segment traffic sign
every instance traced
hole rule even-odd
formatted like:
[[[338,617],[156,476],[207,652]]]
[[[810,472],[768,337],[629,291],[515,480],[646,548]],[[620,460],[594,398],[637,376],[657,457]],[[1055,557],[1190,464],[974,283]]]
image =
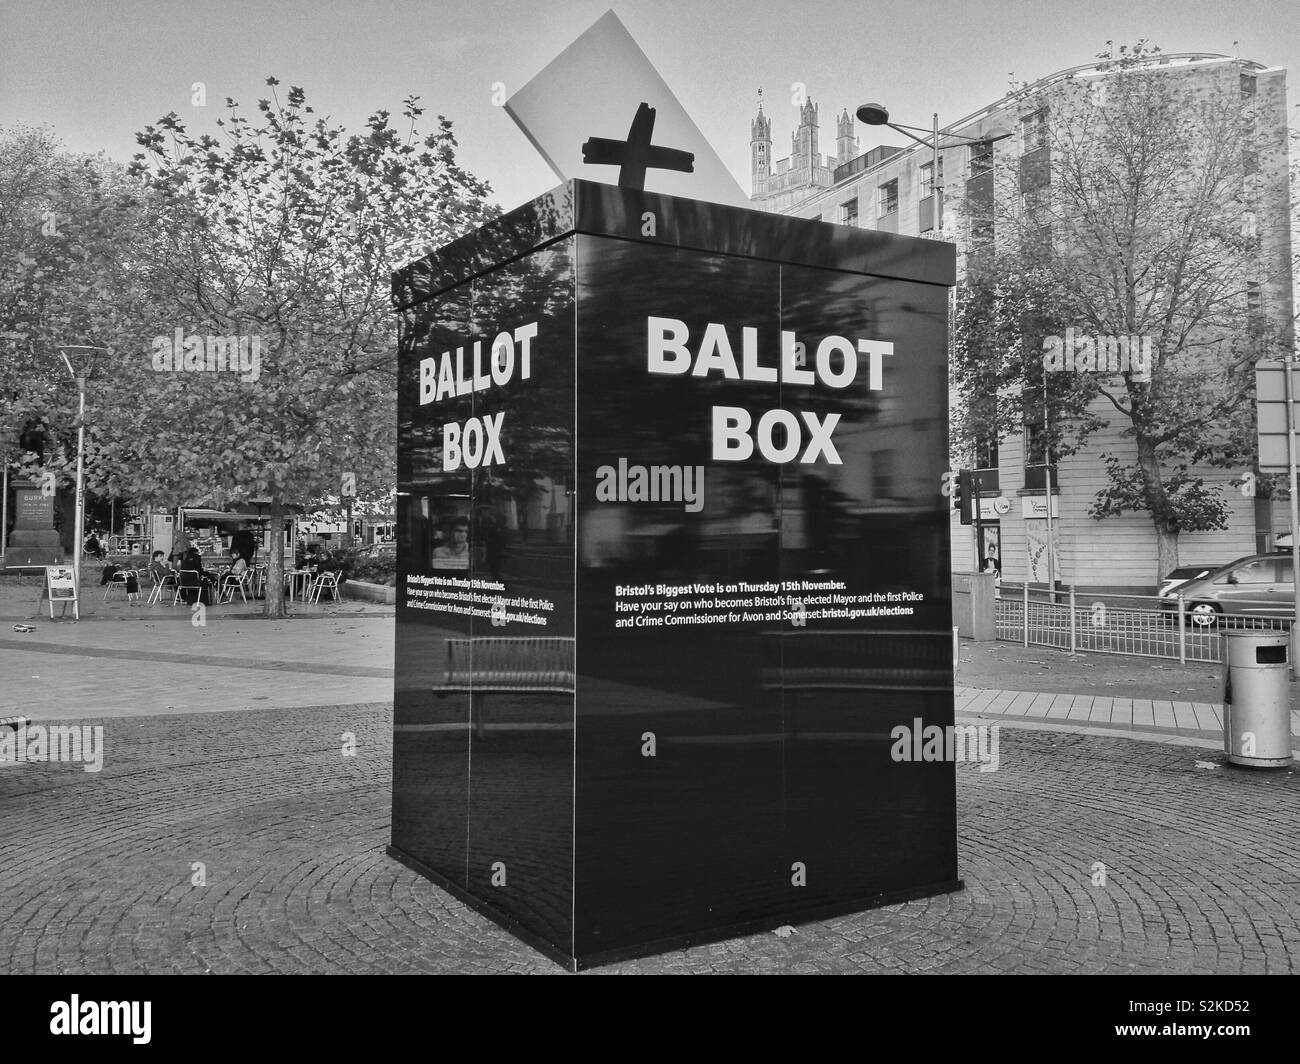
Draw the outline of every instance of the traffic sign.
[[[1265,473],[1284,473],[1289,471],[1287,443],[1288,430],[1285,369],[1288,363],[1277,361],[1261,361],[1256,364],[1256,384],[1259,470]],[[1300,397],[1300,363],[1292,363],[1292,406]],[[1300,428],[1300,411],[1296,417],[1296,424]]]

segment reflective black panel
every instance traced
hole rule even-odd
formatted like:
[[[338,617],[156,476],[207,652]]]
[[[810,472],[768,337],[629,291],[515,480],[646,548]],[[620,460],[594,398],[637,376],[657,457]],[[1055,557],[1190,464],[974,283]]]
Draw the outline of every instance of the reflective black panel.
[[[469,788],[468,696],[464,693],[445,689],[448,640],[469,636],[469,618],[414,608],[410,580],[428,574],[437,514],[444,497],[468,489],[460,479],[441,476],[441,424],[430,416],[431,407],[419,404],[418,369],[420,358],[459,345],[470,332],[470,293],[467,285],[407,316],[402,337],[398,407],[399,426],[397,522],[398,562],[394,716],[393,846],[463,889],[467,877],[466,846]]]
[[[471,661],[476,716],[470,742],[469,891],[547,941],[569,950],[572,930],[572,843],[574,707],[573,466],[574,432],[573,238],[568,238],[474,280],[473,313],[476,335],[482,336],[485,364],[493,351],[499,361],[484,373],[509,376],[509,382],[474,393],[474,414],[484,426],[485,449],[499,444],[475,474],[469,507],[471,542],[469,577],[474,582]]]
[[[835,336],[893,345],[857,350],[852,382],[843,387],[786,388],[782,401],[790,411],[838,420],[832,436],[840,462],[783,465],[781,579],[801,589],[792,593],[807,618],[769,634],[769,654],[780,653],[786,721],[786,811],[782,861],[806,865],[808,905],[894,894],[925,885],[940,886],[955,879],[955,774],[951,762],[894,761],[894,727],[953,724],[948,514],[940,487],[947,460],[946,289],[827,270],[782,266],[782,327],[800,338],[812,364],[824,353],[828,372],[850,376]]]
[[[504,922],[514,923],[564,954],[571,953],[573,741],[573,239],[569,238],[446,292],[415,309],[411,333],[403,339],[399,508],[399,575],[393,848],[478,899]]]
[[[780,406],[778,384],[647,371],[648,320],[659,318],[679,322],[687,351],[698,347],[711,322],[726,323],[734,356],[741,358],[741,327],[752,327],[770,344],[763,357],[772,361],[779,328],[779,268],[776,264],[582,235],[579,239],[579,685],[578,716],[576,942],[580,955],[747,922],[779,908],[787,889],[775,863],[782,804],[781,699],[777,685],[764,682],[760,621],[713,623],[697,623],[694,593],[620,594],[618,589],[769,580],[778,572],[778,466],[759,462],[721,464],[711,461],[713,407],[723,405],[759,410]]]

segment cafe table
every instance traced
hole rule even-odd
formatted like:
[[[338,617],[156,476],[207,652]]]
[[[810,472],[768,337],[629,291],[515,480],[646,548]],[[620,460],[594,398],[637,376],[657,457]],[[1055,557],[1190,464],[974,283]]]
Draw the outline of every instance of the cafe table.
[[[290,569],[285,572],[285,582],[288,587],[290,601],[295,598],[295,590],[299,588],[301,581],[301,597],[305,600],[311,581],[316,574],[310,569]]]

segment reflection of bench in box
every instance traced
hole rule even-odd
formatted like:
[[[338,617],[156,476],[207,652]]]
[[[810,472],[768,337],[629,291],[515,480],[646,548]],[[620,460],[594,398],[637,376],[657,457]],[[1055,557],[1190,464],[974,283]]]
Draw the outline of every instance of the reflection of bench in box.
[[[806,690],[902,690],[939,693],[951,692],[953,683],[951,633],[923,631],[805,631],[764,633],[764,661],[768,663],[761,672],[765,689]]]
[[[480,637],[469,639],[447,639],[448,660],[445,680],[432,686],[439,698],[453,692],[469,694],[470,718],[475,722],[476,734],[483,736],[486,722],[482,710],[475,716],[473,696],[485,693],[502,692],[537,694],[573,694],[575,690],[575,640],[571,637]]]
[[[12,728],[14,731],[14,738],[16,742],[19,731],[25,729],[29,723],[28,718],[21,716],[0,716],[0,728]],[[17,755],[15,751],[15,759]]]

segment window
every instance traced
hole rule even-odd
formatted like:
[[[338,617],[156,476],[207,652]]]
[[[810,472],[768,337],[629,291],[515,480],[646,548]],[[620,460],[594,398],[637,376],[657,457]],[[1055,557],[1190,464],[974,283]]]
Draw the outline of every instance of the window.
[[[1262,310],[1262,291],[1260,283],[1256,281],[1248,281],[1246,287],[1246,296],[1248,313],[1253,316],[1259,315]]]
[[[845,225],[856,226],[858,223],[858,196],[854,197],[840,205],[840,222]]]
[[[1266,559],[1245,564],[1216,579],[1214,583],[1265,584],[1277,583],[1277,562],[1272,559]]]
[[[898,181],[895,179],[878,187],[879,216],[883,217],[889,214],[897,212],[898,208]]]
[[[998,468],[998,460],[999,456],[998,441],[995,435],[983,435],[976,441],[974,457],[974,468],[984,470]]]
[[[1021,118],[1023,154],[1027,154],[1047,146],[1047,110],[1044,108]]]
[[[969,165],[969,178],[975,178],[980,177],[991,172],[993,168],[993,144],[987,141],[983,141],[970,146]]]
[[[1244,73],[1240,75],[1240,91],[1244,96],[1254,95],[1256,91],[1256,76]]]
[[[1258,158],[1258,153],[1253,150],[1247,150],[1242,153],[1243,166],[1244,172],[1248,175],[1256,173],[1259,167]]]
[[[1054,451],[1048,452],[1048,439],[1044,423],[1039,414],[1037,420],[1026,420],[1025,429],[1025,466],[1041,466],[1045,464],[1055,464],[1057,457]]]
[[[1025,388],[1022,400],[1024,415],[1024,462],[1027,472],[1025,487],[1043,489],[1041,468],[1046,464],[1055,466],[1059,459],[1054,447],[1049,448],[1049,438],[1045,426],[1045,412],[1043,408],[1043,394],[1040,388]],[[1027,471],[1035,467],[1039,470],[1032,484]],[[1053,469],[1053,486],[1057,486]]]
[[[1050,211],[1051,205],[1050,186],[1046,185],[1023,192],[1021,197],[1023,214],[1028,223],[1041,227],[1050,224]]]
[[[924,199],[933,195],[935,190],[934,185],[934,164],[931,162],[920,165],[920,198]],[[943,185],[943,159],[940,155],[938,172],[940,189]]]

